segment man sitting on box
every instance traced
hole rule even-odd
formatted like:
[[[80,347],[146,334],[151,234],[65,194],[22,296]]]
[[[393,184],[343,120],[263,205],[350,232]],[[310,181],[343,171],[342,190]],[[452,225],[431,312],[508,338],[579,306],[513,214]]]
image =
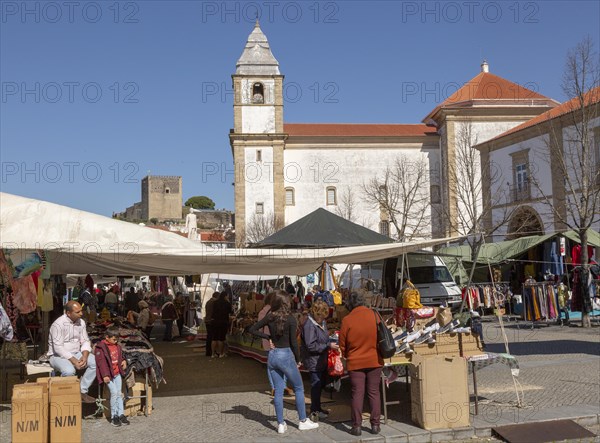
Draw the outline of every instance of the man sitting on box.
[[[80,386],[82,401],[86,403],[94,403],[95,399],[86,393],[96,377],[96,364],[94,356],[91,352],[91,343],[88,336],[85,323],[81,318],[83,314],[82,307],[77,301],[69,301],[65,306],[65,313],[52,324],[49,335],[48,347],[49,363],[56,370],[60,372],[62,376],[74,376],[77,370],[85,370],[80,382]]]

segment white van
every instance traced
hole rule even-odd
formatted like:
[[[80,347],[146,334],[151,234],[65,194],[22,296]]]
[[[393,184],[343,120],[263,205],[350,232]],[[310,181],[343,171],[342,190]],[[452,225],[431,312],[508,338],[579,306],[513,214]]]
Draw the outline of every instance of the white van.
[[[420,292],[420,297],[422,305],[434,306],[447,305],[453,308],[461,304],[461,290],[454,280],[446,265],[440,257],[432,254],[420,253],[408,253],[404,265],[404,277],[402,274],[402,257],[399,257],[397,268],[398,281],[402,282],[404,278],[409,278],[410,280]]]

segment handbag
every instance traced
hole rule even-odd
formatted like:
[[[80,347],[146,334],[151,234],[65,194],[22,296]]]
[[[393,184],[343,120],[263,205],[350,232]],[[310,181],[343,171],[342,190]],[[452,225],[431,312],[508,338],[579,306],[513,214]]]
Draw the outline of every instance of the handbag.
[[[378,311],[373,311],[375,315],[376,320],[377,332],[377,347],[379,352],[383,358],[390,358],[395,355],[396,351],[396,346],[391,331],[386,327],[385,323],[380,315]]]
[[[407,280],[406,283],[407,287],[402,291],[402,308],[417,309],[422,307],[422,304],[420,302],[420,294],[418,290],[411,282]]]
[[[329,349],[328,354],[328,372],[329,376],[336,377],[341,377],[344,373],[344,369],[343,364],[341,359],[341,355],[339,351],[334,349]]]

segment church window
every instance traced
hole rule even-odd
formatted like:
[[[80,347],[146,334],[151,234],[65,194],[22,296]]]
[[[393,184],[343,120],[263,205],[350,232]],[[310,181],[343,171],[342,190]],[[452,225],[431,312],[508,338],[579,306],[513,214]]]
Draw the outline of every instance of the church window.
[[[326,191],[326,197],[327,205],[337,205],[336,191],[336,187],[328,187]]]
[[[382,220],[379,224],[379,230],[380,234],[384,235],[389,237],[389,222],[385,220]]]
[[[295,204],[295,195],[294,188],[286,188],[285,191],[285,205],[288,206],[294,206]]]
[[[262,150],[257,150],[256,153],[256,162],[262,162]]]
[[[165,194],[170,194],[170,188],[166,187],[168,188],[165,188]]]
[[[257,82],[252,85],[252,103],[255,104],[263,104],[264,102],[264,87],[262,83],[258,82]]]
[[[264,214],[264,203],[256,203],[256,214]]]

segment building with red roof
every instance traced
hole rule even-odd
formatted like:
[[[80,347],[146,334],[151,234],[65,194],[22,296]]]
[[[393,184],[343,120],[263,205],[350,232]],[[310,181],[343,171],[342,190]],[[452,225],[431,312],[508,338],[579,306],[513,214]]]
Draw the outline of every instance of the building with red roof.
[[[445,235],[451,231],[441,214],[450,212],[456,216],[459,206],[455,193],[447,184],[453,175],[461,176],[461,171],[457,171],[456,147],[459,134],[466,125],[473,128],[473,145],[491,139],[557,106],[559,103],[525,86],[519,85],[490,73],[486,61],[481,66],[481,72],[463,85],[436,107],[419,123],[377,124],[309,123],[289,123],[284,121],[283,78],[268,41],[257,22],[236,65],[236,72],[232,75],[234,94],[234,125],[229,135],[235,170],[235,207],[237,235],[244,235],[270,224],[282,228],[318,208],[324,208],[369,228],[396,238],[397,234],[390,224],[390,214],[365,197],[364,184],[381,175],[400,158],[409,165],[425,164],[427,173],[424,181],[417,191],[421,200],[428,202],[413,218],[427,220],[425,229],[413,227],[408,230],[408,238],[427,238]]]

